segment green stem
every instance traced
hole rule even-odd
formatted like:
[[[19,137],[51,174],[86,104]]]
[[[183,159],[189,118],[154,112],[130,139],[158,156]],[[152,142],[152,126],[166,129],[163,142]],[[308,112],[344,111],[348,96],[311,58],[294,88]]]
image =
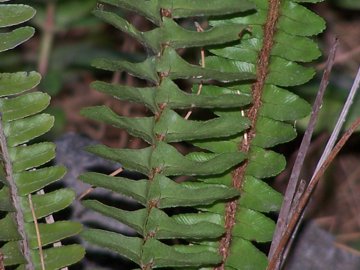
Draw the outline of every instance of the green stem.
[[[43,76],[47,73],[49,60],[49,56],[52,48],[54,36],[55,30],[54,32],[55,24],[55,3],[50,1],[47,5],[46,12],[46,18],[45,25],[43,29],[43,33],[41,41],[41,47],[39,57],[38,69],[39,73]]]

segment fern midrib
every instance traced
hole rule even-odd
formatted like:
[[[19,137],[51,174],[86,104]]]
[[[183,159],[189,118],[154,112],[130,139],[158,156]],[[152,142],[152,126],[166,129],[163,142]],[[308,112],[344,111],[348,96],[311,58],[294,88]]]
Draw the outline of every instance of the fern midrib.
[[[260,51],[258,61],[258,67],[256,77],[256,81],[252,86],[252,91],[253,103],[246,114],[251,122],[251,128],[245,133],[244,138],[238,148],[243,152],[248,153],[251,147],[251,144],[256,135],[256,124],[259,110],[262,104],[261,99],[267,76],[269,70],[270,58],[271,52],[273,45],[277,22],[280,15],[281,0],[269,0],[269,9],[266,22],[264,28],[264,34],[263,45]],[[226,205],[225,226],[226,231],[224,236],[221,240],[219,248],[219,251],[223,258],[222,264],[214,269],[217,270],[225,270],[225,262],[230,252],[230,248],[233,228],[236,222],[235,218],[238,206],[238,200],[233,200]],[[249,162],[246,159],[232,174],[232,186],[241,191],[244,182],[245,172]]]
[[[13,176],[13,171],[9,153],[8,151],[6,137],[4,131],[1,116],[0,119],[0,144],[1,150],[3,157],[3,161],[5,168],[6,179],[9,185],[11,200],[15,210],[15,220],[17,225],[17,229],[22,239],[20,242],[20,246],[23,254],[26,261],[26,267],[25,265],[26,270],[31,270],[35,269],[31,258],[30,249],[29,243],[25,231],[24,216],[19,198],[18,190]]]
[[[147,215],[145,221],[145,225],[144,227],[146,228],[149,221],[149,217],[151,212],[154,207],[157,208],[158,202],[156,201],[148,201],[147,206]],[[153,168],[149,175],[148,176],[148,185],[152,184],[156,175],[161,174],[161,169],[159,168]],[[154,119],[155,123],[159,121],[166,107],[166,104],[160,104],[158,109],[155,114],[155,118]],[[150,156],[150,161],[152,158],[153,152],[154,152],[156,148],[158,143],[164,141],[165,137],[162,133],[160,136],[156,136],[155,142],[152,144],[153,150],[152,148],[152,153]],[[144,252],[144,246],[148,240],[155,237],[156,233],[155,232],[142,236],[144,237],[143,244],[141,250],[141,258]],[[153,269],[153,265],[150,261],[150,263],[145,265],[141,265],[141,269],[144,270],[151,270]],[[166,74],[160,73],[159,76],[159,80],[156,86],[160,86],[163,80],[166,76]],[[160,54],[158,56],[160,59],[163,55],[164,49],[162,49]],[[148,188],[148,193],[150,189],[151,188]]]

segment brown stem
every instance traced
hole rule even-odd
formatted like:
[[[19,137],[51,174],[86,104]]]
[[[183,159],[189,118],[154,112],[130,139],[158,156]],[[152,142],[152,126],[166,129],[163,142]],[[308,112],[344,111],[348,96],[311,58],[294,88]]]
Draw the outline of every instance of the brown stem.
[[[282,206],[279,215],[268,257],[271,260],[287,225],[293,205],[293,201],[299,185],[299,178],[311,141],[312,136],[323,101],[323,98],[329,82],[330,75],[334,62],[338,42],[335,40],[327,61],[327,65],[322,78],[319,89],[312,110],[309,122],[301,143],[289,180],[286,190]],[[282,260],[279,260],[276,269],[279,269]]]
[[[15,209],[15,219],[18,231],[21,237],[20,246],[26,262],[25,270],[34,270],[35,268],[32,261],[29,244],[28,240],[26,236],[24,220],[24,215],[22,210],[17,187],[13,175],[13,171],[11,161],[9,154],[8,149],[6,138],[1,117],[0,118],[0,145],[2,156],[2,161],[4,164],[7,182],[8,182],[12,204]]]
[[[41,235],[40,233],[39,226],[36,215],[32,199],[32,195],[30,194],[28,194],[28,199],[29,205],[34,222],[38,247],[39,254],[41,265],[41,269],[44,270],[45,270],[45,263],[43,250],[42,243]]]
[[[257,66],[258,66],[257,73],[257,80],[252,86],[252,91],[253,103],[250,109],[248,110],[247,115],[251,122],[251,128],[248,130],[246,135],[247,139],[242,141],[238,148],[245,153],[249,152],[252,140],[255,136],[255,128],[259,110],[261,106],[261,97],[269,69],[270,57],[273,44],[274,35],[276,30],[276,24],[280,14],[280,0],[269,0],[269,9],[266,23],[264,27],[264,39],[262,48],[259,55]],[[237,208],[237,201],[230,201],[226,207],[225,226],[226,232],[220,243],[220,253],[223,258],[223,263],[219,266],[214,269],[216,270],[224,270],[224,264],[229,254],[232,235],[232,230],[235,224],[235,219]],[[245,173],[248,163],[246,160],[244,163],[233,172],[232,179],[232,183],[235,188],[241,190],[244,180]]]
[[[308,203],[311,196],[321,178],[326,170],[353,133],[360,125],[360,118],[358,118],[351,126],[342,137],[330,153],[328,157],[315,175],[310,182],[304,194],[297,205],[294,208],[294,213],[290,220],[285,232],[278,245],[271,260],[270,261],[267,270],[274,270],[277,264],[277,262],[294,230],[305,208]]]

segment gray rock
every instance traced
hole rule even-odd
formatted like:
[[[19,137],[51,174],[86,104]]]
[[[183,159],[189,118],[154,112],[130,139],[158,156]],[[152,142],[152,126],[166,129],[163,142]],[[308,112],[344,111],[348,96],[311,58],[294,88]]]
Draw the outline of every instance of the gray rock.
[[[96,171],[104,173],[110,173],[120,168],[121,164],[115,163],[102,158],[87,152],[86,153],[85,146],[100,144],[99,142],[74,133],[67,133],[60,137],[56,142],[57,147],[55,163],[59,165],[64,165],[68,171],[66,175],[63,179],[63,183],[68,187],[70,187],[76,191],[77,198],[92,186],[77,179],[83,173],[89,171]],[[72,214],[71,219],[82,223],[86,225],[91,224],[101,228],[105,228],[127,234],[133,234],[133,230],[113,219],[105,217],[94,211],[84,208],[79,200],[75,200],[72,206]],[[91,198],[102,199],[112,202],[121,208],[122,203],[127,208],[130,204],[137,205],[134,201],[121,195],[105,189],[97,188],[91,192]]]
[[[88,171],[93,171],[108,174],[120,168],[121,164],[112,162],[99,157],[85,151],[85,147],[90,145],[99,144],[99,142],[74,133],[67,133],[55,141],[57,146],[55,163],[58,165],[63,165],[67,167],[67,173],[63,179],[62,184],[75,190],[77,198],[82,194],[91,187],[91,186],[77,179],[80,175]],[[92,210],[85,208],[78,199],[76,199],[71,206],[71,213],[69,218],[74,221],[77,221],[87,226],[114,231],[127,235],[133,235],[136,233],[131,228],[111,218],[102,215]],[[78,241],[86,248],[88,255],[76,269],[93,269],[95,268],[105,270],[114,268],[108,267],[99,268],[99,261],[103,262],[104,258],[108,258],[107,263],[114,262],[117,266],[121,265],[122,269],[126,269],[127,262],[123,260],[117,255],[109,251],[90,245],[78,238]],[[126,209],[133,207],[137,207],[137,203],[131,199],[102,188],[95,188],[88,197],[102,201],[105,201],[120,208]]]
[[[288,270],[356,270],[360,269],[360,256],[350,252],[335,245],[335,237],[330,233],[320,228],[314,221],[306,225],[301,233],[298,237],[298,240],[289,258],[285,269]]]

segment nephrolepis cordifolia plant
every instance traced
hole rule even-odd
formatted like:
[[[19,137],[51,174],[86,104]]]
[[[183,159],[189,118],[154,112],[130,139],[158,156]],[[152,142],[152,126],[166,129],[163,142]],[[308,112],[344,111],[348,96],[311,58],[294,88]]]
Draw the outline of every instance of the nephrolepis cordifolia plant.
[[[92,200],[84,200],[84,205],[131,227],[135,231],[133,236],[97,229],[87,229],[82,235],[88,242],[116,252],[134,262],[142,270],[158,268],[171,269],[214,269],[218,270],[265,269],[268,263],[266,255],[258,249],[258,243],[271,242],[275,224],[266,214],[280,209],[282,196],[264,181],[282,172],[285,166],[284,156],[268,149],[296,138],[293,122],[307,115],[311,109],[306,102],[285,88],[306,83],[314,76],[313,69],[300,65],[318,58],[320,53],[316,43],[309,38],[325,29],[323,20],[303,6],[299,2],[315,3],[317,0],[103,0],[94,14],[134,38],[146,48],[148,56],[142,63],[111,59],[94,60],[94,67],[110,71],[124,71],[147,82],[147,87],[140,87],[94,82],[92,87],[120,99],[143,104],[152,112],[152,116],[131,118],[119,115],[104,105],[83,110],[83,115],[126,130],[133,136],[141,138],[149,146],[139,150],[110,148],[102,145],[90,147],[90,152],[120,163],[128,170],[135,171],[143,175],[142,181],[89,172],[81,177],[82,181],[132,198],[142,206],[133,212]],[[49,105],[49,97],[45,94],[33,91],[25,93],[38,85],[41,76],[35,72],[10,74],[0,74],[0,142],[1,154],[0,201],[0,269],[59,269],[78,262],[85,252],[79,245],[62,245],[60,241],[81,231],[81,225],[68,221],[54,221],[51,215],[67,207],[75,198],[72,190],[60,189],[46,193],[44,188],[61,178],[66,170],[62,167],[44,167],[54,156],[54,144],[30,141],[48,131],[53,126],[53,116],[39,113]],[[0,52],[14,48],[31,37],[34,31],[31,27],[11,28],[32,18],[35,12],[31,7],[18,4],[3,4],[4,0],[0,0],[0,27],[5,28],[0,34]],[[155,25],[151,31],[143,32],[114,12],[114,7],[137,13]],[[199,65],[189,64],[178,52],[185,48],[198,48],[202,56]],[[196,119],[190,112],[205,109],[212,114],[207,120]],[[179,152],[175,145],[185,142],[193,146],[193,151],[184,155]],[[195,21],[193,28],[184,28],[183,22],[190,18],[209,23],[201,25]],[[188,80],[187,84],[178,84],[179,80]],[[188,84],[192,85],[191,90],[183,88]]]
[[[124,71],[147,82],[149,87],[134,87],[97,81],[91,87],[120,99],[143,104],[152,112],[152,116],[131,118],[118,115],[108,107],[102,106],[85,109],[83,115],[126,130],[133,136],[143,139],[149,146],[139,150],[110,148],[102,145],[89,148],[90,152],[123,164],[125,169],[138,172],[144,175],[143,180],[136,181],[122,177],[114,177],[96,173],[88,173],[82,176],[81,180],[94,186],[105,188],[132,198],[143,206],[138,210],[128,211],[93,200],[84,201],[85,206],[128,225],[137,233],[133,236],[97,229],[88,229],[83,234],[84,239],[91,243],[116,252],[136,263],[140,269],[166,268],[234,270],[247,269],[265,269],[268,263],[266,255],[257,248],[257,244],[271,241],[276,223],[265,214],[280,209],[282,197],[266,183],[266,179],[278,175],[285,167],[285,158],[269,148],[295,139],[294,121],[307,115],[310,111],[309,105],[286,88],[306,83],[315,75],[314,70],[301,64],[315,59],[321,55],[316,43],[310,37],[321,32],[325,26],[322,19],[302,5],[301,2],[314,3],[319,0],[175,0],[103,0],[99,10],[93,13],[143,44],[149,54],[143,62],[132,62],[114,59],[96,59],[93,65],[100,69],[111,71]],[[143,32],[107,7],[116,7],[139,14],[155,25],[151,31]],[[190,64],[179,55],[179,48],[205,48],[207,56],[198,65]],[[190,112],[184,117],[179,114],[184,110],[192,111],[196,108],[212,110],[213,116],[210,120],[189,120]],[[209,27],[201,27],[198,23],[191,29],[185,29],[181,24],[185,19],[194,17],[200,19],[209,18]],[[195,146],[197,150],[184,155],[175,148],[174,143],[186,142]],[[186,79],[193,84],[191,92],[177,84],[179,79]],[[190,180],[179,182],[177,176],[186,176]]]
[[[0,184],[0,270],[8,266],[12,269],[24,269],[28,270],[41,269],[59,269],[75,263],[83,258],[84,250],[80,245],[62,245],[60,240],[77,234],[81,231],[82,225],[68,221],[54,221],[52,214],[65,208],[70,205],[74,198],[74,191],[67,189],[59,189],[48,193],[44,193],[44,188],[61,178],[66,172],[65,168],[60,166],[47,167],[43,165],[53,159],[55,154],[54,144],[45,142],[30,143],[33,139],[47,132],[53,125],[54,119],[51,115],[40,113],[49,105],[50,97],[46,94],[35,91],[29,91],[39,84],[41,76],[35,72],[20,72],[16,73],[0,73],[0,153],[1,157]],[[0,33],[0,52],[11,49],[28,40],[34,33],[34,28],[26,26],[9,29],[30,19],[34,16],[35,10],[29,6],[18,4],[6,4],[0,3],[0,27],[6,30]]]

